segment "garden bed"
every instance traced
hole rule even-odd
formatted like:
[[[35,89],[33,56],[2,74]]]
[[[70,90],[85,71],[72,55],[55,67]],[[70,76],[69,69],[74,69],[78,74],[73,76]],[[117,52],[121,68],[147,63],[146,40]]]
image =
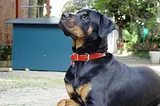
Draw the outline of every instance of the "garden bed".
[[[13,61],[9,60],[3,61],[5,60],[1,61],[0,62],[0,67],[11,67],[11,62]]]

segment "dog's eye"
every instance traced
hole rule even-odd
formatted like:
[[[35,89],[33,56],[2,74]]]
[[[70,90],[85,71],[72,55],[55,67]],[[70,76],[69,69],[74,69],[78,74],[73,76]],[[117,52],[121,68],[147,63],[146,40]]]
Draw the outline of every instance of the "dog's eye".
[[[82,19],[85,21],[89,21],[89,16],[87,15],[82,15]]]

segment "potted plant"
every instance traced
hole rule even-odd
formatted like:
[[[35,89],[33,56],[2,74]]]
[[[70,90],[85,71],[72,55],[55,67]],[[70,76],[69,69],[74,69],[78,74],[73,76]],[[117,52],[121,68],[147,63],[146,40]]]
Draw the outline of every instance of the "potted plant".
[[[151,63],[156,64],[160,63],[160,51],[149,51],[149,52]]]

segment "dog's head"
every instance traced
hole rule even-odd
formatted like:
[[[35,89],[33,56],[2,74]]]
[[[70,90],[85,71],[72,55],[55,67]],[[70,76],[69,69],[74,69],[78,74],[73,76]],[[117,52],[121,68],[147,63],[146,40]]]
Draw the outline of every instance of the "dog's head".
[[[105,17],[101,14],[100,13],[93,10],[87,9],[85,9],[80,11],[75,14],[63,13],[60,20],[59,25],[60,27],[63,31],[66,36],[70,36],[73,40],[73,44],[74,52],[85,53],[86,53],[105,52],[107,49],[107,35],[112,32],[115,28],[115,26],[112,22],[112,21]]]

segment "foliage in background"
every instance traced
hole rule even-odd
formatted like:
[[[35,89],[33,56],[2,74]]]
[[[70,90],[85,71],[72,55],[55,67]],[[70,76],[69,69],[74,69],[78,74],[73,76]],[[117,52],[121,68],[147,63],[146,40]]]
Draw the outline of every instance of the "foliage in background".
[[[11,46],[4,44],[6,45],[1,45],[0,48],[0,60],[3,60],[1,61],[6,60],[11,60],[12,52],[12,47]]]
[[[68,0],[65,4],[62,10],[62,12],[75,12],[76,11],[76,7],[75,9],[73,5],[73,0]]]
[[[158,25],[157,20],[157,14],[160,14],[157,10],[159,1],[151,0],[69,0],[63,9],[63,11],[71,12],[75,12],[80,9],[85,8],[91,8],[96,10],[109,17],[113,16],[117,25],[119,29],[118,31],[119,31],[120,38],[118,42],[120,46],[124,46],[123,44],[121,45],[120,43],[129,43],[125,45],[125,49],[128,51],[134,51],[136,55],[137,53],[141,55],[141,54],[145,54],[141,56],[147,57],[148,53],[149,50],[158,50],[157,48],[157,44],[158,44],[160,48],[160,25]],[[141,36],[144,34],[144,29],[148,29],[149,31],[148,36],[146,37]],[[156,44],[156,49],[154,47]]]
[[[156,9],[155,8],[156,4],[155,0],[95,0],[95,6],[96,10],[100,11],[104,13],[106,13],[115,17],[115,19],[116,23],[120,26],[122,26],[127,23],[130,22],[132,22],[136,20],[144,21],[145,20],[152,17],[156,13]]]
[[[109,16],[114,16],[115,20],[115,22],[118,26],[119,30],[120,39],[118,43],[119,47],[128,51],[132,51],[136,53],[133,54],[139,54],[140,58],[142,56],[147,57],[149,56],[148,53],[149,50],[159,50],[158,47],[160,48],[160,25],[158,25],[157,20],[157,15],[158,13],[160,17],[160,11],[158,11],[157,11],[160,1],[150,0],[95,0],[95,4],[94,5],[96,10],[106,14]],[[144,29],[148,29],[149,30],[148,37],[141,36],[144,34]],[[125,44],[126,46],[125,45],[121,43],[127,43],[129,44]],[[160,6],[159,9],[160,10]]]
[[[92,2],[94,1],[90,0],[73,0],[73,4],[75,7],[75,8],[79,10],[83,8],[92,8]]]
[[[94,0],[68,0],[64,6],[62,10],[62,12],[77,12],[79,10],[86,8],[92,8],[93,6],[93,4]]]
[[[122,36],[121,37],[122,30],[123,28],[130,27],[129,33],[130,32],[135,32],[131,30],[135,27],[129,24],[132,23],[140,24],[138,25],[141,27],[142,27],[141,25],[149,20],[150,18],[155,17],[156,17],[156,6],[158,1],[155,2],[155,0],[95,0],[95,9],[103,13],[105,13],[109,16],[114,16],[115,20],[115,23],[118,25],[119,29],[119,34],[121,38]],[[137,35],[140,36],[142,35]],[[138,33],[140,33],[139,31]]]

